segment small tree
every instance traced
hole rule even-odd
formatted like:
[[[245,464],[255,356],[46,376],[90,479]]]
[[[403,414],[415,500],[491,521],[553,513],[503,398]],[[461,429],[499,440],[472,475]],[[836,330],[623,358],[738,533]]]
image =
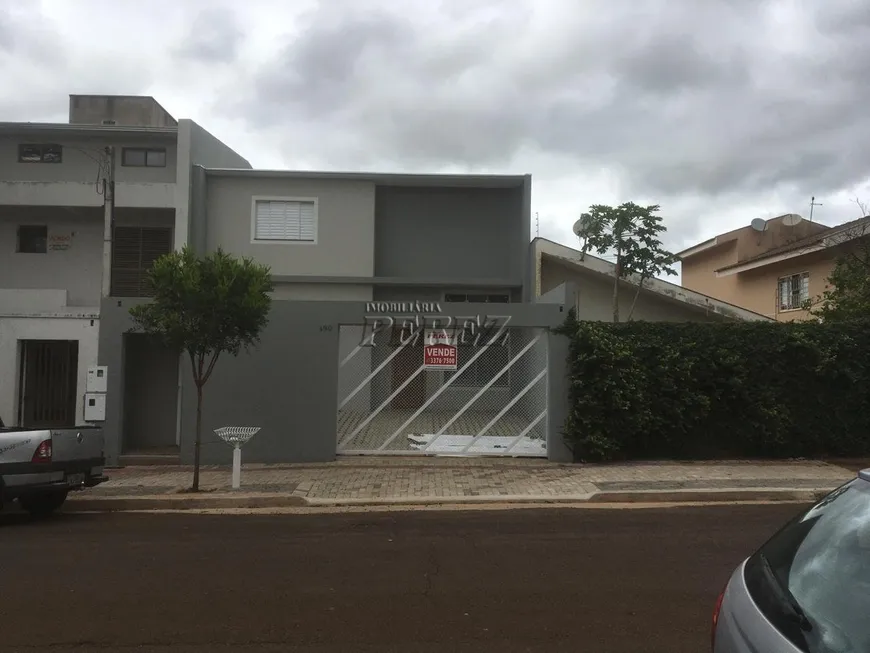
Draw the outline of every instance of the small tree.
[[[870,319],[870,224],[867,206],[858,199],[854,199],[864,219],[847,225],[828,238],[832,246],[837,246],[839,250],[832,272],[827,279],[828,287],[821,295],[806,302],[804,307],[812,317],[826,321],[841,321]]]
[[[201,258],[187,245],[182,251],[164,255],[153,264],[147,278],[153,294],[153,301],[133,307],[129,310],[136,326],[144,332],[158,337],[169,346],[188,354],[197,394],[196,427],[195,437],[193,491],[199,490],[203,389],[211,376],[221,354],[226,353],[234,356],[258,343],[260,333],[267,323],[271,304],[269,293],[272,289],[270,269],[247,258],[239,259],[219,249]]]
[[[842,254],[837,258],[833,269],[827,280],[829,286],[818,299],[810,301],[808,306],[810,314],[825,321],[843,321],[870,318],[870,239],[866,236],[855,242],[848,252]]]
[[[612,300],[613,322],[619,322],[619,282],[636,276],[637,287],[627,319],[631,319],[635,305],[646,280],[659,274],[676,275],[675,270],[671,267],[675,257],[664,248],[658,236],[667,229],[662,223],[662,217],[658,215],[659,205],[639,206],[631,201],[615,207],[604,205],[591,205],[587,213],[581,215],[582,232],[578,235],[585,240],[581,249],[585,253],[591,249],[600,255],[615,254],[615,270]]]

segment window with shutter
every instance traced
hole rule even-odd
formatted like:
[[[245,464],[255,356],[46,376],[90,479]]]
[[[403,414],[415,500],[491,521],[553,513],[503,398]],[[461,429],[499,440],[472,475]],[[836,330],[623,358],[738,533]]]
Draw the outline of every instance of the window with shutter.
[[[316,243],[317,239],[317,201],[313,199],[255,199],[254,203],[253,230],[253,241],[258,242],[293,242]]]
[[[168,227],[115,227],[113,239],[111,281],[111,295],[115,297],[149,297],[153,294],[148,286],[147,274],[151,266],[159,257],[172,251],[172,229]]]

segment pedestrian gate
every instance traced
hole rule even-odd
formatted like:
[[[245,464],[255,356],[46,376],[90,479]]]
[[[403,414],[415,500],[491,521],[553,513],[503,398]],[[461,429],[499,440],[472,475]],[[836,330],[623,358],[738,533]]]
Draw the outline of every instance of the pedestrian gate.
[[[433,369],[424,362],[424,337],[409,338],[398,329],[374,341],[364,327],[343,325],[340,334],[337,449],[339,454],[402,454],[516,456],[546,457],[547,403],[547,335],[544,329],[506,328],[485,342],[456,343],[455,369]]]

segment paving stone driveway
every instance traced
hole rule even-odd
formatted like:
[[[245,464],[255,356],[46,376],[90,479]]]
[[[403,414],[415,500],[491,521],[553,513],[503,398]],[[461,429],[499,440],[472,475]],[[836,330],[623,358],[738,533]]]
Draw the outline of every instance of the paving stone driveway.
[[[782,488],[832,488],[853,477],[853,473],[843,468],[818,462],[757,463],[751,462],[684,463],[654,463],[611,465],[562,465],[540,460],[477,458],[385,458],[342,459],[333,463],[303,465],[244,465],[241,488],[247,492],[290,493],[312,499],[405,499],[443,497],[580,497],[604,490],[634,490]],[[192,470],[188,467],[152,466],[106,470],[110,481],[88,491],[91,496],[126,496],[177,493],[191,486]],[[231,489],[231,473],[228,467],[207,466],[201,469],[201,489],[221,492]]]

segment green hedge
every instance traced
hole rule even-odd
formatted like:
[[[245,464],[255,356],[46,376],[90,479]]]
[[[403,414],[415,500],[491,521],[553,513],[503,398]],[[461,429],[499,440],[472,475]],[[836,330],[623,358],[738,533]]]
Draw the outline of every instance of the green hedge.
[[[745,322],[725,323],[578,322],[572,310],[560,331],[569,337],[570,412],[563,433],[578,462],[621,459],[758,457],[870,456],[870,322],[843,324]]]

